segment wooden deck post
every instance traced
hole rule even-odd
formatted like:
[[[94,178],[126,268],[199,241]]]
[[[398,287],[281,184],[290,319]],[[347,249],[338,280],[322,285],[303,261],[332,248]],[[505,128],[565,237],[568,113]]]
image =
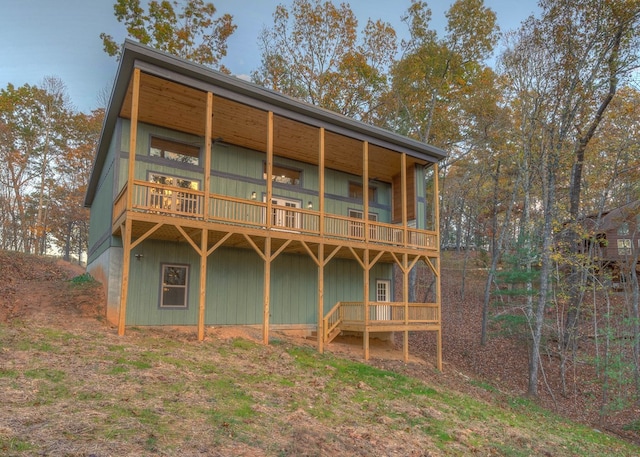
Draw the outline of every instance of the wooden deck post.
[[[121,291],[119,312],[118,329],[118,335],[122,337],[125,333],[126,319],[126,311],[128,288],[130,263],[132,226],[132,221],[127,218],[124,223],[125,225],[123,233],[123,255]]]
[[[438,254],[437,263],[437,276],[435,285],[436,289],[436,302],[438,306],[438,318],[439,326],[438,324],[437,351],[437,367],[439,371],[442,371],[442,316],[441,293],[441,274],[440,276],[441,266],[440,257]],[[434,165],[434,191],[435,223],[435,228],[437,235],[436,240],[438,253],[439,251],[440,236],[439,215],[439,197],[438,199],[439,191],[439,168],[437,162]]]
[[[208,231],[205,227],[202,231],[200,251],[200,277],[199,300],[198,327],[198,340],[200,341],[204,340],[205,319],[206,303],[206,289],[207,271]]]
[[[324,270],[325,266],[324,253],[324,243],[321,241],[318,247],[318,320],[317,340],[318,350],[321,354],[324,352],[324,330],[323,326],[324,318]],[[319,127],[319,133],[318,170],[319,174],[318,178],[319,198],[319,233],[321,240],[324,235],[324,221],[325,203],[324,199],[325,171],[325,131],[324,127]]]
[[[137,134],[139,106],[140,82],[140,68],[135,68],[133,74],[132,91],[129,146],[127,187],[128,189],[126,207],[127,211],[131,210],[132,206],[133,196],[134,191],[133,187],[133,183],[135,176],[135,160],[137,144]]]
[[[364,251],[363,267],[364,271],[364,324],[363,341],[364,357],[365,361],[369,359],[369,294],[370,282],[369,275],[370,271],[369,258],[369,250],[367,246]],[[369,178],[368,157],[369,153],[368,142],[364,140],[362,150],[363,172],[362,184],[363,194],[363,210],[364,236],[365,242],[369,243],[369,216],[368,218],[369,204],[368,198],[369,190]]]
[[[408,324],[408,317],[409,308],[408,304],[409,282],[408,278],[409,274],[408,261],[408,254],[404,252],[403,257],[403,266],[402,270],[403,274],[403,290],[404,312],[404,320],[405,328],[403,338],[403,358],[406,364],[409,360],[409,333],[406,327]]]
[[[270,303],[270,288],[271,266],[272,257],[271,250],[271,235],[270,231],[272,224],[272,208],[273,186],[272,175],[273,177],[273,140],[274,136],[273,125],[273,111],[267,112],[267,143],[266,147],[267,151],[266,163],[267,173],[267,180],[266,184],[267,190],[267,200],[266,225],[268,230],[266,235],[264,252],[265,256],[264,263],[264,279],[263,300],[264,304],[263,315],[263,343],[268,346],[269,340],[269,325]]]
[[[370,290],[369,277],[370,270],[369,261],[369,250],[365,248],[363,261],[364,265],[364,326],[363,339],[364,359],[369,361],[369,288]]]
[[[264,305],[263,312],[263,343],[268,346],[269,340],[269,325],[270,303],[270,288],[271,266],[271,237],[268,235],[265,241],[264,277],[263,298]]]
[[[202,213],[204,220],[207,220],[209,216],[209,202],[210,186],[212,151],[212,126],[213,118],[212,120],[213,106],[213,95],[211,92],[207,92],[206,116],[205,127],[205,149],[204,172],[204,199]]]
[[[324,324],[323,326],[324,318],[323,306],[324,298],[324,244],[320,243],[318,247],[318,313],[317,317],[318,321],[317,332],[317,344],[319,353],[324,353]]]
[[[319,233],[320,237],[324,237],[325,197],[325,130],[322,126],[319,130],[319,166],[318,164],[319,172]]]
[[[140,68],[135,68],[133,73],[130,128],[127,185],[128,190],[127,194],[126,211],[130,211],[132,207],[134,189],[133,188],[133,183],[135,175],[135,159],[137,144],[137,131],[139,104],[140,82]],[[125,229],[123,234],[123,259],[120,304],[119,310],[118,331],[118,335],[122,336],[125,332],[126,320],[126,312],[128,289],[131,247],[132,227],[132,222],[127,216],[125,219]]]

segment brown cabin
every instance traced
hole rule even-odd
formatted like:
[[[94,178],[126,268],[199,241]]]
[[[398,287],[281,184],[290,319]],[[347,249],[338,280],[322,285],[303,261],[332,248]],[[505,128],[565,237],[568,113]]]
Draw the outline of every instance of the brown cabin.
[[[631,263],[635,263],[638,269],[638,253],[640,249],[640,199],[622,206],[599,214],[585,217],[585,225],[590,233],[594,235],[598,242],[594,247],[593,255],[601,268],[613,272],[614,282],[620,279],[620,272],[629,269]]]

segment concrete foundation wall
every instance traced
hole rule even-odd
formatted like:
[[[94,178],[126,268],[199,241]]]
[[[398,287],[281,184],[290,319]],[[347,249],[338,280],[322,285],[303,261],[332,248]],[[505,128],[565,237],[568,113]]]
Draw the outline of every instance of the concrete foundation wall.
[[[121,247],[110,247],[88,265],[87,270],[93,278],[102,283],[105,292],[106,304],[106,318],[108,322],[115,325],[118,321],[120,305],[123,250]]]

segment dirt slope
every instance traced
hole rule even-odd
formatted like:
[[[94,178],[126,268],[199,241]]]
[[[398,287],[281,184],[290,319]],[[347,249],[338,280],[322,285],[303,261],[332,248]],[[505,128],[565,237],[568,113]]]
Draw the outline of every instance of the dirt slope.
[[[415,333],[410,336],[411,364],[402,363],[401,344],[371,342],[371,365],[422,379],[482,398],[495,400],[497,392],[505,392],[505,399],[524,394],[526,390],[528,354],[526,344],[516,339],[494,336],[486,347],[479,346],[480,300],[483,284],[481,274],[470,280],[465,300],[459,300],[459,271],[455,269],[446,270],[443,276],[444,374],[434,370],[435,353],[433,336]],[[66,263],[10,253],[0,252],[0,276],[6,279],[0,286],[0,323],[22,321],[25,325],[36,326],[52,325],[61,329],[81,329],[113,334],[115,330],[104,323],[103,299],[100,287],[70,287],[71,279],[83,273],[82,268]],[[611,416],[607,424],[597,424],[597,408],[585,400],[597,394],[597,390],[585,380],[577,379],[576,394],[566,398],[550,394],[545,385],[541,386],[540,404],[558,413],[592,426],[597,425],[630,441],[640,443],[639,435],[623,429],[624,425],[640,416],[640,411],[631,409],[621,411]],[[358,360],[362,357],[361,340],[357,338],[340,338],[328,347],[328,351]],[[207,339],[227,339],[239,336],[259,342],[261,336],[259,330],[226,328],[207,331]],[[546,368],[546,382],[557,393],[558,387],[557,369],[551,360]],[[301,346],[314,346],[315,342],[305,338],[278,334],[277,338],[284,338]],[[188,338],[196,338],[190,331],[184,331]]]

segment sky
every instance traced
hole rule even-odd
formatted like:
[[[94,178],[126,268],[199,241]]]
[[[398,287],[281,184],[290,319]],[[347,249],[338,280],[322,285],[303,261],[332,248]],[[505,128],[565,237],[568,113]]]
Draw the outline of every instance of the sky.
[[[104,32],[113,36],[117,43],[126,39],[125,26],[116,20],[113,10],[114,0],[0,0],[0,88],[4,89],[10,83],[17,87],[27,84],[40,85],[45,77],[56,76],[65,83],[70,100],[77,110],[87,113],[100,106],[100,93],[110,93],[118,62],[103,51],[100,33]],[[293,0],[210,0],[215,6],[218,14],[230,13],[237,28],[228,41],[227,55],[222,62],[235,76],[247,76],[260,65],[260,50],[258,46],[258,36],[261,30],[273,24],[272,14],[278,4],[290,6]],[[361,26],[369,19],[390,22],[399,37],[406,37],[406,26],[400,19],[410,5],[412,0],[347,0]],[[516,29],[521,21],[537,11],[537,0],[485,0],[485,4],[496,12],[501,31]],[[444,14],[454,0],[426,0],[432,12],[432,27],[442,36],[446,22]],[[333,0],[336,5],[346,0]]]

